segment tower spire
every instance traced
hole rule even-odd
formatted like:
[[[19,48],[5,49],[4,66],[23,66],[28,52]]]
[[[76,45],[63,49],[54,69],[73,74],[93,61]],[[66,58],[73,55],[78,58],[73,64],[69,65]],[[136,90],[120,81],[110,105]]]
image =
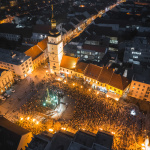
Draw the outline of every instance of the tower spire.
[[[49,31],[50,35],[58,35],[59,33],[56,28],[56,20],[54,18],[53,3],[51,6],[52,13],[51,20],[51,30]]]
[[[52,13],[52,18],[51,19],[55,18],[54,17],[53,8],[53,4],[51,5]]]
[[[51,5],[52,14],[51,23],[51,30],[57,29],[56,28],[56,20],[54,18],[53,5]]]

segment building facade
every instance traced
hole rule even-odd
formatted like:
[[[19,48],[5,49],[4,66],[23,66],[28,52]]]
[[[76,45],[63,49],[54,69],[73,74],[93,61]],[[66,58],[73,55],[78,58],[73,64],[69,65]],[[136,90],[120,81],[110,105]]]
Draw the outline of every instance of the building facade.
[[[132,42],[127,43],[125,49],[123,61],[125,62],[129,62],[131,63],[140,65],[142,63],[150,63],[150,47],[148,43],[147,44],[147,39],[144,37],[139,37],[135,38]]]
[[[0,69],[0,94],[4,93],[13,83],[14,81],[13,75],[11,71]]]
[[[33,71],[33,66],[31,57],[28,56],[23,53],[21,53],[17,51],[12,51],[4,49],[0,49],[0,68],[3,69],[9,70],[12,71],[12,72],[14,76],[18,76],[23,79],[24,78]]]
[[[132,79],[131,85],[129,90],[129,94],[128,95],[137,99],[148,101],[150,101],[150,84],[148,84],[141,82],[133,80]]]

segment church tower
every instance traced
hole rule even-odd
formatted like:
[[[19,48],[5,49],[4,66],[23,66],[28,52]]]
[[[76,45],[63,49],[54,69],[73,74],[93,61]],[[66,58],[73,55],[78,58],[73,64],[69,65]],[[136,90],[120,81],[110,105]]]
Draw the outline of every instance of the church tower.
[[[55,74],[59,74],[60,72],[60,65],[63,55],[63,42],[61,38],[61,34],[57,31],[56,26],[56,20],[54,19],[53,10],[53,4],[52,6],[52,11],[51,26],[51,30],[49,31],[48,40],[48,49],[49,57],[50,69],[50,73]]]

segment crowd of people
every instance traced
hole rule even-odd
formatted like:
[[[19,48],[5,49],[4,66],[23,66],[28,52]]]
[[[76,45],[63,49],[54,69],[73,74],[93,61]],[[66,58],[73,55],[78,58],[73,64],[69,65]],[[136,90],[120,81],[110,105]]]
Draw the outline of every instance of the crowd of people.
[[[65,95],[68,95],[70,98],[75,100],[75,105],[72,119],[66,121],[60,119],[59,121],[61,125],[67,129],[71,128],[71,129],[76,131],[80,129],[89,131],[95,133],[99,131],[108,132],[114,136],[113,149],[125,149],[134,143],[138,143],[139,145],[144,142],[140,139],[142,139],[142,134],[145,129],[145,119],[144,115],[139,111],[137,107],[131,104],[126,104],[125,102],[115,101],[116,100],[106,98],[104,94],[101,94],[91,88],[89,89],[90,86],[82,80],[68,78],[62,81],[58,81],[54,82],[54,78],[47,81],[43,82],[43,87],[42,91],[46,93],[46,88],[48,88],[52,91],[55,91],[55,94],[59,95],[60,90],[63,94],[61,98]],[[46,112],[50,108],[42,105],[40,98],[36,97],[26,103],[21,109],[31,113],[37,114],[37,112],[42,113]],[[136,113],[136,115],[132,115],[131,112],[133,109]],[[48,129],[43,122],[44,129]],[[49,117],[47,117],[46,121],[48,124]],[[51,125],[54,126],[56,121]]]

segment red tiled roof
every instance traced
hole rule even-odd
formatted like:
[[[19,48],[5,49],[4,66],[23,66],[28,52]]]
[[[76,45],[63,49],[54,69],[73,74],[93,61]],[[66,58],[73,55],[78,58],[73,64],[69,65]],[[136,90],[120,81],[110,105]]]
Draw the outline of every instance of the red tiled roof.
[[[115,74],[115,72],[112,76],[111,80],[110,81],[109,85],[117,88],[121,90],[124,90],[129,84],[130,83],[128,79],[124,77],[119,74]]]
[[[31,56],[32,57],[32,61],[33,60],[42,53],[43,53],[41,49],[36,45],[32,47],[31,48],[24,52],[27,56]]]
[[[84,73],[85,69],[86,68],[88,64],[83,62],[78,62],[80,63],[77,63],[75,70],[75,71],[80,73]]]
[[[47,48],[47,44],[48,38],[43,39],[42,41],[38,42],[37,46],[38,45],[42,50],[45,50]]]
[[[102,68],[98,66],[93,64],[89,64],[87,67],[86,71],[85,69],[85,74],[84,75],[94,79],[97,79],[102,69]]]
[[[100,52],[105,53],[106,49],[106,47],[102,47],[98,45],[91,45],[85,44],[81,47],[84,49],[91,50],[98,52]]]
[[[72,57],[63,55],[60,66],[61,67],[69,69],[75,69],[77,63],[79,59],[79,58]]]
[[[98,82],[99,81],[103,83],[109,84],[110,81],[113,73],[113,69],[105,67],[104,66],[98,78]]]

